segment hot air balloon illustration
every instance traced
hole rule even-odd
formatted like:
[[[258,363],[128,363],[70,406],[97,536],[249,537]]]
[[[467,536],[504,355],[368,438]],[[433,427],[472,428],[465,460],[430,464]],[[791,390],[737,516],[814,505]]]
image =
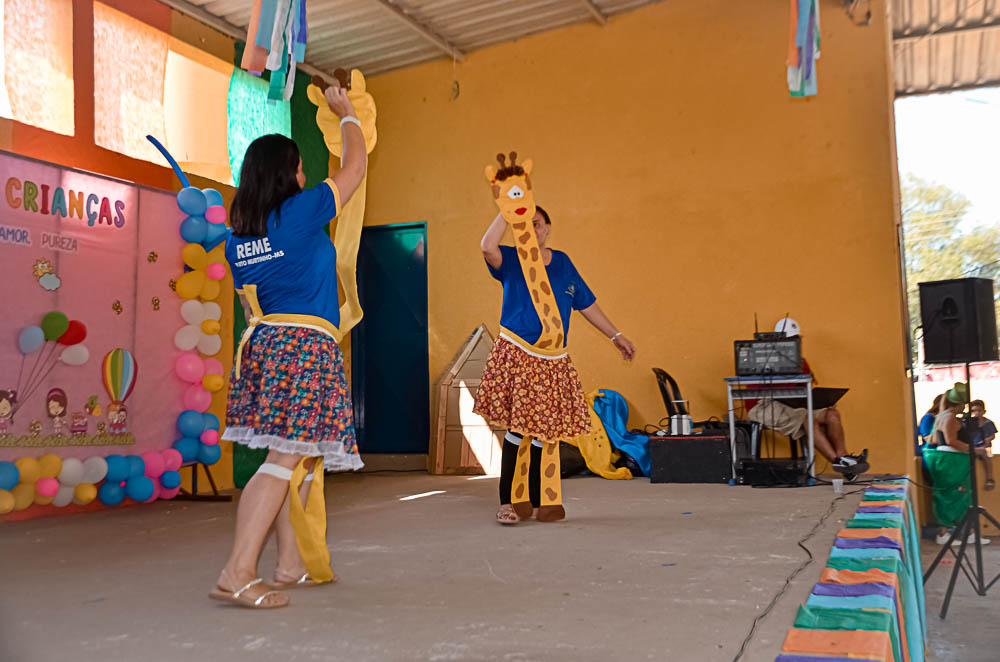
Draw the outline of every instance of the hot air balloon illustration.
[[[130,352],[122,348],[115,348],[104,357],[102,364],[102,378],[104,386],[111,399],[111,403],[108,407],[109,434],[120,435],[127,433],[127,410],[124,402],[131,394],[136,382],[137,374],[137,363]]]

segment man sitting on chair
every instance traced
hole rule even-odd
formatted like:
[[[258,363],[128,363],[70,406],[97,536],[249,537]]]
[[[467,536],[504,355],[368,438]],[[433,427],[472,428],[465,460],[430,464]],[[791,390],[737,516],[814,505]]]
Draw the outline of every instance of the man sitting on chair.
[[[850,482],[869,469],[867,448],[860,454],[848,454],[840,412],[834,405],[813,411],[813,437],[815,450],[831,462],[832,467]],[[793,408],[775,398],[767,397],[756,401],[748,400],[746,404],[749,419],[790,438],[794,445],[808,436],[808,411],[804,408]],[[777,323],[775,331],[790,337],[798,336],[800,332],[798,323],[787,317]],[[813,374],[808,363],[803,356],[801,374],[806,375]]]

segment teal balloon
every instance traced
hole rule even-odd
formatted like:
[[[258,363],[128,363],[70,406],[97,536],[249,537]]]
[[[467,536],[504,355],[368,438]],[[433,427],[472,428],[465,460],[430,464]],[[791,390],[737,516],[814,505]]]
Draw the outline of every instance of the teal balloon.
[[[195,461],[198,457],[200,442],[197,438],[184,437],[176,441],[172,446],[176,450],[181,454],[183,463],[189,463]]]
[[[208,202],[204,193],[198,187],[190,186],[181,190],[177,195],[177,202],[180,209],[185,213],[189,215],[198,216],[204,214],[208,206]]]
[[[133,500],[139,502],[143,502],[149,500],[152,496],[155,490],[155,486],[152,480],[146,476],[137,476],[129,479],[126,484],[125,491],[128,497]]]
[[[29,326],[21,330],[18,339],[19,350],[25,355],[30,354],[38,350],[45,343],[45,333],[40,327],[34,326]]]
[[[0,490],[11,490],[16,486],[19,481],[19,471],[16,465],[11,462],[4,461],[0,463]]]
[[[42,320],[41,327],[45,340],[50,341],[58,340],[67,330],[69,326],[69,320],[65,314],[56,310],[45,315]]]
[[[160,477],[161,486],[166,489],[174,489],[180,486],[181,482],[181,474],[177,471],[165,471]]]
[[[212,465],[218,462],[221,456],[221,448],[219,444],[200,444],[197,460],[204,465]]]
[[[208,413],[201,414],[204,421],[204,430],[213,430],[217,431],[220,430],[220,423],[218,418],[214,414]]]
[[[209,224],[202,216],[194,215],[186,218],[180,225],[180,234],[181,238],[190,243],[200,243],[204,241],[207,235]]]
[[[194,410],[185,410],[178,416],[177,423],[177,429],[183,437],[199,438],[205,428],[205,425],[202,413]]]
[[[220,206],[224,206],[224,202],[222,194],[218,190],[211,188],[207,188],[202,191],[208,207],[219,205]]]
[[[120,482],[106,482],[102,484],[98,490],[98,498],[102,504],[109,506],[114,506],[118,505],[124,500],[126,493],[125,489]]]
[[[112,483],[119,484],[129,478],[131,468],[129,460],[123,456],[115,454],[106,457],[107,471],[105,478],[106,483]]]
[[[128,477],[131,478],[141,476],[145,474],[145,463],[141,456],[135,455],[130,455],[126,457],[129,464],[129,470]]]

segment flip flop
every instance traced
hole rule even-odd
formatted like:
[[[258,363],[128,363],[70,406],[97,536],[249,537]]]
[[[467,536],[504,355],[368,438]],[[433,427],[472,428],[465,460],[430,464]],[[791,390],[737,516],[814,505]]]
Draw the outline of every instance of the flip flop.
[[[280,595],[279,591],[273,590],[267,584],[263,584],[262,578],[257,578],[236,591],[231,592],[217,585],[209,594],[210,599],[231,603],[240,606],[252,609],[269,609],[286,607],[290,601],[278,604],[265,604],[264,601],[269,595]],[[267,590],[255,598],[244,594],[246,591],[261,583]]]
[[[496,515],[496,520],[499,524],[507,526],[515,525],[520,522],[521,519],[510,504],[502,504]]]
[[[994,479],[986,479],[984,486],[985,491],[990,491],[995,490],[996,484]]]
[[[304,573],[298,580],[291,582],[284,582],[276,580],[272,582],[272,588],[279,590],[285,590],[304,587],[313,587],[323,585],[313,581],[308,573]],[[336,575],[330,582],[325,582],[332,584],[337,583]]]

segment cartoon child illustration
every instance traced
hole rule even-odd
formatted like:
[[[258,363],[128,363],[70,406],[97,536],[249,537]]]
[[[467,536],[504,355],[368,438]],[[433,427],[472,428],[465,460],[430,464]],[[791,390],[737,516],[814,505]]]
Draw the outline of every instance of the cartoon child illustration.
[[[70,434],[75,437],[78,436],[87,436],[89,424],[86,414],[83,412],[73,412],[71,416]]]
[[[108,407],[108,429],[110,434],[115,435],[119,435],[126,434],[127,430],[127,409],[124,403],[116,402],[112,402]]]
[[[53,434],[60,436],[64,435],[67,431],[66,414],[68,400],[65,391],[59,388],[53,388],[48,393],[46,399],[46,404],[47,414],[51,420],[53,428]]]
[[[0,436],[5,436],[10,434],[9,427],[13,422],[13,413],[17,400],[17,394],[15,390],[8,390],[0,389]]]

